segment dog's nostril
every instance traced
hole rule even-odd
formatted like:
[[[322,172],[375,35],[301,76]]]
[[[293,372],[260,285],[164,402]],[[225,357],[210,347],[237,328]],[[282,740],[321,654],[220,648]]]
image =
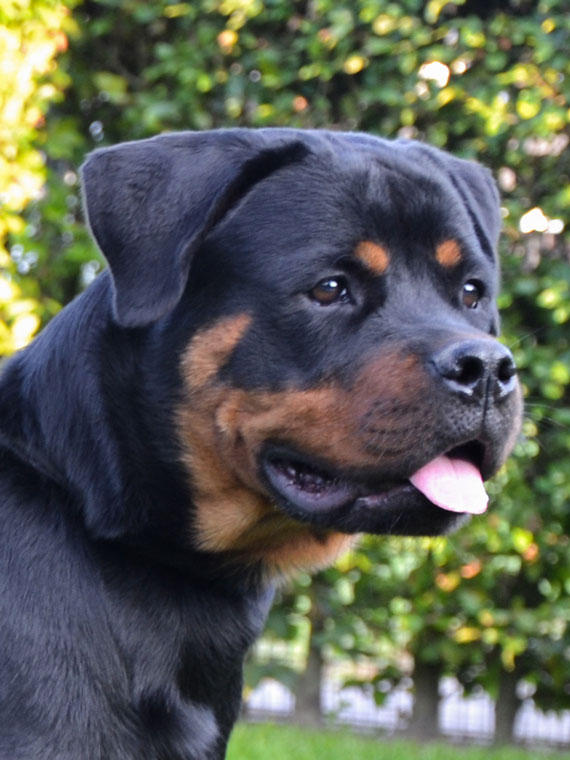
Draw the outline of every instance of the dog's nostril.
[[[495,341],[474,339],[449,344],[435,354],[431,360],[437,372],[450,390],[463,396],[480,398],[490,393],[496,399],[507,396],[516,386],[516,366],[508,349]]]
[[[459,359],[453,372],[445,376],[466,387],[472,387],[478,383],[485,374],[485,366],[482,360],[477,357],[471,356],[466,356]]]
[[[497,375],[499,382],[506,384],[515,376],[517,371],[515,363],[511,356],[507,356],[501,360],[498,369]]]

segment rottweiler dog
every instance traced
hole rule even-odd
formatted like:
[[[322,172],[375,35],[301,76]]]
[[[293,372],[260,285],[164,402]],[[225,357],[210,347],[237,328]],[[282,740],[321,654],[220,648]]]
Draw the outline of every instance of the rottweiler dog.
[[[497,192],[486,169],[414,141],[389,141],[360,134],[280,129],[237,130],[166,135],[94,151],[82,169],[85,208],[92,234],[110,266],[25,349],[6,364],[0,384],[0,760],[220,760],[240,705],[243,657],[262,628],[276,581],[299,570],[324,567],[350,546],[358,533],[440,535],[487,506],[482,481],[493,475],[509,454],[518,431],[522,403],[512,354],[498,342],[496,243],[501,225]]]

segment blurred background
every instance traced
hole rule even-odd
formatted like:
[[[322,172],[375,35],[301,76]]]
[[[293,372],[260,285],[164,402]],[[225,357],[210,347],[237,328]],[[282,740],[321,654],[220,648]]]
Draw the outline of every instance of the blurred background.
[[[344,724],[373,733],[483,743],[520,743],[570,748],[570,243],[570,7],[567,0],[196,0],[187,3],[164,0],[2,0],[0,4],[0,356],[24,347],[38,330],[97,275],[103,264],[83,225],[78,177],[82,157],[92,148],[172,130],[238,126],[325,127],[420,139],[490,166],[503,195],[503,288],[501,298],[505,342],[511,347],[521,372],[526,401],[525,427],[514,456],[489,486],[493,508],[449,539],[364,539],[358,550],[314,578],[303,576],[283,590],[247,667],[244,717],[310,725]]]

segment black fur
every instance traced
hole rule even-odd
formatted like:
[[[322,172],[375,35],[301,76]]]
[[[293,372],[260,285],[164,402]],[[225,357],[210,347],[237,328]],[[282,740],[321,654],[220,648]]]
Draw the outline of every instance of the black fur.
[[[348,388],[381,344],[398,343],[433,367],[430,352],[453,332],[486,336],[497,333],[495,249],[500,226],[497,195],[490,176],[478,166],[416,143],[385,141],[363,135],[285,130],[233,130],[199,134],[179,133],[94,152],[83,167],[85,204],[92,232],[109,263],[109,270],[49,324],[32,345],[9,361],[0,379],[0,760],[220,760],[240,706],[242,660],[263,625],[273,592],[261,565],[199,549],[193,526],[193,483],[183,461],[174,413],[186,402],[179,360],[198,331],[232,315],[251,314],[252,324],[220,372],[221,382],[253,392],[316,388],[327,377]],[[358,273],[358,309],[316,309],[305,296],[313,284],[344,265],[356,242],[379,238],[392,254],[390,277],[366,279]],[[368,524],[370,510],[355,507],[314,517],[315,525],[353,531],[436,533],[450,528],[456,517],[408,495],[412,518],[407,520],[405,504],[398,504],[400,527],[381,519]],[[474,405],[438,390],[431,401],[441,406],[441,440],[419,445],[386,478],[407,477],[430,457],[470,438]],[[515,401],[488,403],[484,441],[487,476],[499,465],[518,416]],[[465,257],[460,276],[447,272],[436,278],[427,254],[442,239],[460,240]],[[467,314],[456,302],[461,282],[473,277],[486,283],[482,307]],[[280,507],[300,521],[314,518],[285,503]]]

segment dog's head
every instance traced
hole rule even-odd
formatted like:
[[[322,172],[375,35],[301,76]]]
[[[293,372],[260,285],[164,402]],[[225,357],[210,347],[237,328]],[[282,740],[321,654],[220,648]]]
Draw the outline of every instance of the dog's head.
[[[459,524],[465,513],[482,512],[486,504],[481,482],[495,473],[511,450],[519,427],[520,393],[511,354],[498,341],[496,242],[501,224],[497,194],[489,174],[479,166],[411,141],[390,142],[362,135],[286,130],[232,131],[174,134],[94,152],[83,168],[85,201],[92,232],[108,261],[113,281],[115,320],[127,330],[145,328],[178,336],[168,361],[176,371],[178,392],[172,398],[172,418],[193,500],[189,518],[194,542],[202,549],[265,562],[280,569],[325,564],[357,533],[439,534]]]

